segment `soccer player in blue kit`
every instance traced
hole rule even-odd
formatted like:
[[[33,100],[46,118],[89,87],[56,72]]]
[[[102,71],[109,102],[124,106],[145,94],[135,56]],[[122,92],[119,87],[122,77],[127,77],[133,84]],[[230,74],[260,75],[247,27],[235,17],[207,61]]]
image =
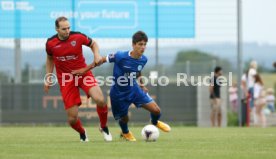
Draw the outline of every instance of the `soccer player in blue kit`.
[[[121,137],[129,141],[137,141],[133,135],[128,128],[128,120],[129,122],[128,112],[129,106],[133,103],[138,108],[142,107],[150,112],[151,119],[151,123],[160,129],[165,132],[169,132],[171,130],[170,126],[163,122],[159,120],[161,112],[159,107],[153,99],[149,96],[147,88],[140,82],[135,81],[141,76],[141,72],[147,62],[147,57],[143,54],[145,50],[148,39],[147,35],[142,31],[138,31],[133,35],[132,39],[132,43],[133,51],[119,51],[114,54],[110,54],[107,56],[102,58],[102,63],[109,62],[114,63],[113,74],[113,85],[110,91],[111,103],[112,110],[114,118],[119,121],[119,124],[122,130]],[[82,74],[95,67],[95,63],[93,63],[84,68],[71,72],[74,74]]]

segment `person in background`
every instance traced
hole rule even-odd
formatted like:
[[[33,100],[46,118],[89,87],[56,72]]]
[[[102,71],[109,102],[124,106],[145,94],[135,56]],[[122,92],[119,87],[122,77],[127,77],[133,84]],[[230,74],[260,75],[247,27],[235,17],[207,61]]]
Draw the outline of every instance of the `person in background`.
[[[256,115],[256,121],[254,121],[255,126],[259,126],[266,127],[266,118],[264,114],[264,109],[266,105],[266,93],[264,89],[263,82],[259,74],[257,74],[253,77],[255,77],[254,92],[254,100],[255,108],[253,113],[257,114]]]
[[[247,76],[247,84],[248,94],[250,98],[249,102],[250,104],[250,108],[253,109],[254,105],[254,90],[255,80],[255,76],[257,73],[257,68],[258,66],[256,61],[251,61]]]
[[[267,108],[271,111],[269,112],[273,112],[271,113],[275,112],[275,101],[274,90],[272,88],[268,88],[267,91],[266,99],[267,103]]]
[[[237,102],[238,98],[237,89],[237,85],[236,83],[232,83],[234,84],[230,87],[229,88],[228,93],[229,91],[229,99],[231,106],[231,108],[233,112],[237,112],[237,104],[238,100]]]
[[[210,95],[211,111],[210,120],[211,118],[211,124],[213,128],[216,124],[216,122],[215,122],[217,118],[217,126],[220,127],[221,125],[222,118],[221,107],[220,87],[220,84],[218,79],[222,74],[222,68],[218,66],[214,69],[214,76],[212,77],[211,84],[209,88]]]

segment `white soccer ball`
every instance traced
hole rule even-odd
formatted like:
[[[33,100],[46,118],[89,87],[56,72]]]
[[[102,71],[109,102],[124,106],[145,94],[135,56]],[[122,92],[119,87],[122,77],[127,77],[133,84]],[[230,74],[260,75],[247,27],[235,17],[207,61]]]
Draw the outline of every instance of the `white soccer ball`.
[[[142,129],[141,134],[142,136],[145,141],[156,141],[158,139],[159,135],[159,131],[157,127],[153,125],[147,125]]]

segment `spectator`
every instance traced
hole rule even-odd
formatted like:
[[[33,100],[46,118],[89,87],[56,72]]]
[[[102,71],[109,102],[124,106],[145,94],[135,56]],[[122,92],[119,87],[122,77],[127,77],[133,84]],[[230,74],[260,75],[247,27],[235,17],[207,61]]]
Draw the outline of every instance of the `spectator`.
[[[229,88],[228,93],[229,91],[229,99],[231,106],[231,108],[233,112],[237,112],[237,102],[238,98],[237,91],[237,85],[236,83],[232,83],[234,84],[230,87]]]
[[[275,106],[275,101],[274,90],[272,88],[268,88],[267,91],[266,102],[267,100],[267,107],[270,111],[271,112],[275,112],[275,108],[274,104]]]
[[[212,77],[211,84],[209,88],[210,95],[211,109],[211,116],[210,116],[212,127],[214,127],[216,122],[215,122],[217,119],[217,124],[219,128],[221,125],[222,116],[221,111],[221,105],[220,90],[220,86],[221,84],[218,79],[222,74],[222,68],[218,66],[214,69],[215,75],[214,73],[214,77]]]
[[[247,80],[247,84],[248,94],[250,98],[249,102],[250,104],[250,108],[253,108],[254,106],[254,93],[255,77],[254,77],[257,73],[257,62],[255,61],[251,61],[249,71],[248,69]]]
[[[257,119],[254,124],[257,126],[261,125],[263,127],[267,126],[266,125],[266,119],[264,113],[264,109],[266,105],[265,91],[263,85],[263,83],[261,77],[257,74],[253,77],[255,77],[254,91],[255,109],[254,113],[256,114],[256,119]]]

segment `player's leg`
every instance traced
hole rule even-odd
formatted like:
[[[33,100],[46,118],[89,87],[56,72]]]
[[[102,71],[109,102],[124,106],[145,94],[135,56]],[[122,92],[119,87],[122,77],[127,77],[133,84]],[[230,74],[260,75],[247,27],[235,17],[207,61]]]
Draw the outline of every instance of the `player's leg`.
[[[147,110],[151,113],[151,122],[152,124],[157,126],[160,129],[165,132],[167,132],[171,131],[171,129],[169,125],[159,120],[161,116],[161,111],[159,107],[156,103],[157,102],[152,101],[151,102],[144,104],[142,104],[142,107]]]
[[[136,139],[133,135],[131,131],[129,131],[128,127],[128,123],[129,119],[128,115],[126,115],[122,117],[119,119],[119,124],[122,131],[121,136],[123,138],[128,141],[136,141]]]
[[[151,113],[151,123],[154,125],[156,125],[161,116],[161,111],[158,105],[153,101],[149,103],[147,103],[142,105],[143,108],[147,110]]]
[[[74,81],[69,81],[71,82],[67,82],[63,87],[61,84],[60,88],[62,96],[64,102],[64,106],[67,114],[67,119],[70,126],[80,134],[81,141],[88,141],[88,139],[85,132],[85,129],[84,129],[80,120],[78,117],[78,106],[82,104],[81,103],[80,95],[78,87],[75,86]]]
[[[123,134],[125,134],[129,133],[128,124],[129,119],[128,115],[124,115],[126,116],[121,117],[118,122]]]
[[[100,124],[101,128],[103,128],[107,127],[108,110],[108,108],[106,102],[105,102],[103,94],[101,88],[98,86],[94,86],[90,88],[88,93],[89,95],[95,102],[97,106],[96,107],[98,115],[100,120]]]
[[[94,86],[89,89],[89,94],[95,102],[97,104],[96,108],[97,112],[100,122],[100,127],[99,129],[102,134],[103,134],[105,141],[112,141],[112,137],[111,133],[110,133],[107,125],[108,115],[108,108],[106,103],[105,103],[103,94],[99,86]]]
[[[100,131],[103,135],[105,140],[108,141],[112,141],[112,137],[107,126],[108,112],[108,108],[106,102],[105,102],[103,94],[100,87],[97,85],[97,81],[96,80],[91,72],[89,72],[82,77],[84,78],[79,79],[79,86],[85,91],[87,95],[91,97],[96,104],[96,108],[97,112],[100,122]]]
[[[123,138],[128,141],[136,141],[136,140],[132,133],[129,131],[128,124],[129,119],[128,114],[128,109],[131,103],[130,101],[124,100],[123,99],[117,100],[119,99],[115,96],[112,96],[112,91],[110,94],[112,112],[115,119],[116,120],[117,120],[120,127],[122,131],[121,134],[121,138]]]
[[[128,141],[136,141],[136,139],[133,135],[131,131],[129,131],[128,127],[128,123],[129,119],[128,115],[126,115],[122,117],[119,119],[119,124],[122,131],[121,136],[123,138]]]
[[[80,134],[80,137],[81,141],[89,141],[84,128],[83,127],[81,122],[79,118],[78,117],[78,106],[76,105],[71,107],[67,109],[66,110],[67,116],[69,125]]]
[[[149,94],[145,92],[139,87],[136,90],[136,97],[134,101],[133,102],[136,106],[137,108],[142,107],[150,112],[151,120],[152,124],[159,128],[160,129],[165,132],[167,132],[171,131],[171,129],[169,125],[159,120],[161,116],[161,111],[159,106],[154,101],[150,96]]]

